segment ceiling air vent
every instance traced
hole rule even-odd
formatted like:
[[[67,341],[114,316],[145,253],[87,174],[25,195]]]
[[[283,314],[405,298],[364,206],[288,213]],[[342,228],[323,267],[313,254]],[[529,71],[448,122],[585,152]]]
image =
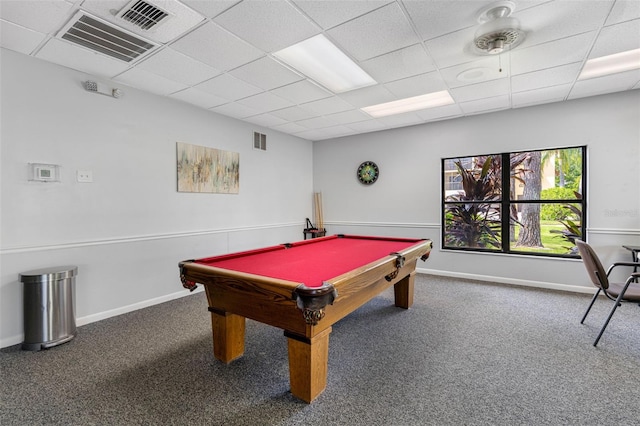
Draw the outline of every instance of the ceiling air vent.
[[[134,0],[118,14],[121,18],[144,30],[148,30],[157,25],[162,21],[169,16],[169,13],[156,6],[141,0]]]
[[[74,17],[58,34],[59,39],[60,38],[100,53],[125,62],[130,62],[145,54],[157,46],[156,45],[122,29],[120,29],[98,18],[90,16],[84,12],[80,11]]]
[[[253,146],[255,150],[256,149],[266,151],[266,136],[267,135],[256,132],[254,132],[254,142]]]

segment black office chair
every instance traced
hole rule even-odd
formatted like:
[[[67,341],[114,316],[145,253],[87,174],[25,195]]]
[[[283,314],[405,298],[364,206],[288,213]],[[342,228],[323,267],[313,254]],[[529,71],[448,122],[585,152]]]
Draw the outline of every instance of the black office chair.
[[[603,292],[607,298],[615,302],[593,345],[596,346],[618,306],[624,301],[640,303],[640,284],[633,282],[640,276],[640,272],[633,272],[624,283],[609,282],[609,275],[615,267],[620,266],[639,267],[640,263],[630,262],[617,262],[611,265],[606,272],[592,247],[588,244],[580,240],[575,241],[589,276],[594,285],[598,288],[591,302],[580,323],[583,324],[594,303],[601,292]]]

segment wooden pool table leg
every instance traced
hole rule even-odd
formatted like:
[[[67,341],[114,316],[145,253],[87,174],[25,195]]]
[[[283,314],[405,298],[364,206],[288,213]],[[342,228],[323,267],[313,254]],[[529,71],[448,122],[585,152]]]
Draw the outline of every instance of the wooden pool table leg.
[[[401,280],[397,282],[394,286],[395,306],[407,309],[412,306],[413,302],[414,288],[415,274],[415,270]]]
[[[225,363],[229,363],[234,360],[242,356],[244,352],[245,328],[245,317],[222,311],[211,310],[212,327],[213,335],[213,346],[214,356],[219,360]]]
[[[331,326],[317,335],[309,339],[301,336],[294,335],[285,331],[285,335],[288,339],[288,349],[290,380],[291,393],[298,398],[308,403],[312,401],[323,392],[326,387],[327,380],[329,335],[332,330]]]

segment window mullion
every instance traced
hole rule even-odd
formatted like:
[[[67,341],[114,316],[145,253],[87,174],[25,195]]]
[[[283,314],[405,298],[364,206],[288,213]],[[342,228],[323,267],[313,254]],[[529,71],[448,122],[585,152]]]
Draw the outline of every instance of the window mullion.
[[[501,153],[501,204],[502,246],[502,251],[508,253],[510,249],[510,207],[511,203],[510,196],[510,180],[511,176],[510,167],[510,153]]]

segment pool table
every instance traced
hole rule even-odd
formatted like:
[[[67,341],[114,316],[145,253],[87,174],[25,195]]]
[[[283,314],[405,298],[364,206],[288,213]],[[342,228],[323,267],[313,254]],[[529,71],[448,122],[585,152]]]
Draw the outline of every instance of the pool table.
[[[288,342],[290,388],[294,396],[310,404],[326,388],[329,338],[333,324],[393,285],[396,306],[407,309],[413,304],[414,278],[417,261],[428,259],[432,245],[431,240],[345,235],[334,235],[254,250],[179,262],[180,278],[184,287],[193,290],[198,283],[204,286],[211,314],[214,357],[227,364],[244,354],[245,319],[248,318],[283,329]]]

